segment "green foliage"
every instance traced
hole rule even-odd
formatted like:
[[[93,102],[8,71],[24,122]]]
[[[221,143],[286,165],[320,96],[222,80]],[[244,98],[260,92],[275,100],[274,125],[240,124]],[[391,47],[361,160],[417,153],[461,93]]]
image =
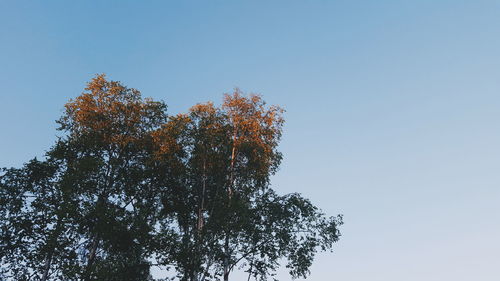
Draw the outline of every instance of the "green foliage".
[[[83,94],[65,105],[66,111],[58,122],[64,135],[47,153],[44,161],[32,160],[19,169],[4,169],[0,177],[0,277],[9,280],[152,280],[150,269],[153,265],[173,268],[179,280],[229,280],[230,273],[237,268],[244,270],[255,280],[269,280],[284,259],[292,277],[306,277],[317,250],[330,250],[340,235],[338,228],[342,223],[341,217],[326,217],[320,210],[298,194],[278,195],[270,187],[270,178],[278,169],[283,155],[277,150],[283,124],[282,111],[279,107],[269,106],[257,95],[244,96],[239,90],[226,96],[220,108],[210,103],[194,105],[188,113],[167,117],[165,103],[140,98],[140,92],[98,75],[91,81]]]

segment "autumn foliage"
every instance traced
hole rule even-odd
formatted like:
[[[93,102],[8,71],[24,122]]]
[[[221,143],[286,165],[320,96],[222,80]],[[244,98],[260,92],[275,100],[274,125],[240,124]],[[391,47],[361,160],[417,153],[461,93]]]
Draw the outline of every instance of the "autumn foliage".
[[[277,150],[283,127],[283,108],[267,105],[260,95],[246,95],[237,89],[231,94],[225,94],[221,107],[210,102],[194,105],[184,114],[168,116],[165,103],[142,97],[138,90],[125,87],[119,82],[107,80],[104,75],[97,75],[87,86],[82,94],[66,104],[64,114],[58,121],[62,135],[42,160],[33,159],[20,168],[3,169],[0,178],[0,280],[155,280],[150,269],[170,270],[169,278],[177,280],[229,280],[230,273],[237,269],[248,273],[248,279],[268,280],[283,261],[293,277],[306,277],[317,250],[330,250],[340,235],[338,228],[342,223],[341,216],[327,217],[308,200],[295,193],[280,196],[270,187],[270,177],[278,171],[283,155]]]

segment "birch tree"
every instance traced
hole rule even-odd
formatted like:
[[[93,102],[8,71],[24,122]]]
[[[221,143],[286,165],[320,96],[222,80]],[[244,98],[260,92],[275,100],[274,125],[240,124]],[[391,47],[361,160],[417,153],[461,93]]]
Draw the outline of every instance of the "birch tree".
[[[339,238],[338,226],[342,223],[341,217],[327,217],[307,200],[296,194],[278,196],[270,187],[270,178],[278,169],[282,156],[277,149],[281,136],[283,122],[282,109],[276,106],[268,106],[259,95],[244,95],[238,90],[231,94],[225,95],[222,106],[217,107],[211,102],[194,106],[188,113],[173,117],[160,129],[154,133],[158,156],[158,167],[163,167],[155,172],[163,189],[163,225],[165,230],[171,229],[178,230],[158,234],[167,241],[178,241],[171,245],[159,242],[166,247],[158,251],[168,254],[181,280],[229,280],[230,273],[240,266],[253,278],[264,280],[278,268],[280,259],[287,258],[291,275],[295,277],[306,277],[317,249],[329,250]]]
[[[168,116],[164,102],[143,99],[138,90],[126,87],[119,82],[107,80],[104,75],[98,75],[90,81],[82,94],[67,103],[62,117],[58,121],[62,135],[42,160],[32,160],[21,168],[4,169],[0,174],[0,278],[10,280],[108,280],[151,280],[151,266],[172,269],[176,280],[193,281],[218,280],[228,281],[236,269],[248,273],[248,280],[270,280],[283,261],[293,277],[307,277],[316,252],[330,250],[340,237],[341,216],[329,217],[307,199],[296,193],[280,195],[272,189],[271,178],[278,170],[283,157],[278,147],[282,135],[283,111],[280,107],[267,105],[260,95],[246,95],[238,90],[225,95],[220,107],[211,102],[194,105],[184,114]]]
[[[151,140],[150,133],[166,121],[166,107],[164,103],[142,98],[138,90],[125,87],[119,82],[106,80],[104,75],[98,75],[88,85],[84,93],[66,104],[63,117],[59,121],[60,129],[67,134],[60,142],[57,151],[59,157],[66,160],[72,179],[72,186],[78,193],[80,219],[79,223],[80,239],[82,246],[80,257],[81,267],[78,271],[79,277],[84,280],[122,280],[131,276],[146,277],[149,273],[148,251],[147,246],[152,234],[156,208],[155,201],[156,191],[147,176],[146,163]]]

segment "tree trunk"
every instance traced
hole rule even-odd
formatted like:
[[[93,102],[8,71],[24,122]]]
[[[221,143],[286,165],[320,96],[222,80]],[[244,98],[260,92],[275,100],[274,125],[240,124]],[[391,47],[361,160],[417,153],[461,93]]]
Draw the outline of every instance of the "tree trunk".
[[[237,146],[233,145],[231,158],[230,167],[230,175],[228,187],[227,192],[228,190],[228,196],[230,200],[232,197],[233,192],[234,174],[234,168],[236,153],[236,147]]]
[[[196,281],[200,280],[199,272],[197,270],[198,266],[201,262],[201,254],[202,234],[202,230],[204,226],[204,220],[203,213],[205,210],[205,204],[206,182],[207,177],[206,172],[206,159],[204,159],[203,162],[202,186],[201,198],[200,203],[198,210],[198,219],[197,224],[195,242],[196,240],[196,254],[193,258],[194,262],[193,273],[191,279],[192,281]]]
[[[227,190],[228,194],[228,207],[232,206],[231,205],[231,201],[233,193],[234,175],[234,168],[236,157],[236,139],[237,133],[236,129],[233,133],[233,140],[231,156],[229,182]],[[226,232],[224,248],[225,255],[224,262],[224,281],[228,281],[229,279],[230,268],[229,261],[230,257],[229,240],[229,232]]]
[[[226,233],[225,242],[224,248],[225,248],[224,268],[224,281],[228,281],[229,279],[230,268],[229,263],[229,259],[230,255],[229,250],[229,235],[230,234]]]
[[[197,230],[199,236],[204,225],[203,211],[205,210],[205,203],[206,183],[206,177],[207,179],[206,172],[206,160],[204,160],[203,167],[202,183],[202,187],[201,202],[198,211],[198,217]]]
[[[46,281],[49,275],[49,272],[52,260],[52,253],[50,253],[47,257],[45,262],[43,275],[41,279],[41,281]]]
[[[84,280],[88,281],[90,278],[92,269],[91,268],[94,262],[96,255],[99,242],[97,235],[94,236],[92,243],[91,248],[89,253],[87,265],[86,264],[85,276]]]

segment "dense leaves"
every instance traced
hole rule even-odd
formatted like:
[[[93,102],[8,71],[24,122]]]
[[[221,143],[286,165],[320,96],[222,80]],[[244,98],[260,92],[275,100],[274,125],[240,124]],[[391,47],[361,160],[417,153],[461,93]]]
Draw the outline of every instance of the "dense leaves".
[[[283,155],[277,150],[283,126],[282,108],[267,105],[258,94],[246,96],[239,91],[226,95],[220,108],[211,103],[194,105],[186,114],[167,116],[165,103],[141,98],[140,92],[98,75],[88,85],[83,94],[66,104],[64,114],[58,122],[63,135],[46,154],[44,160],[32,160],[21,168],[4,169],[0,177],[0,278],[11,280],[152,280],[151,267],[173,269],[171,278],[178,280],[229,280],[230,273],[236,269],[246,270],[249,279],[268,280],[284,260],[292,277],[306,277],[317,250],[330,250],[339,237],[338,227],[342,222],[341,217],[326,217],[320,210],[298,194],[278,195],[270,187],[270,178],[278,169]]]

